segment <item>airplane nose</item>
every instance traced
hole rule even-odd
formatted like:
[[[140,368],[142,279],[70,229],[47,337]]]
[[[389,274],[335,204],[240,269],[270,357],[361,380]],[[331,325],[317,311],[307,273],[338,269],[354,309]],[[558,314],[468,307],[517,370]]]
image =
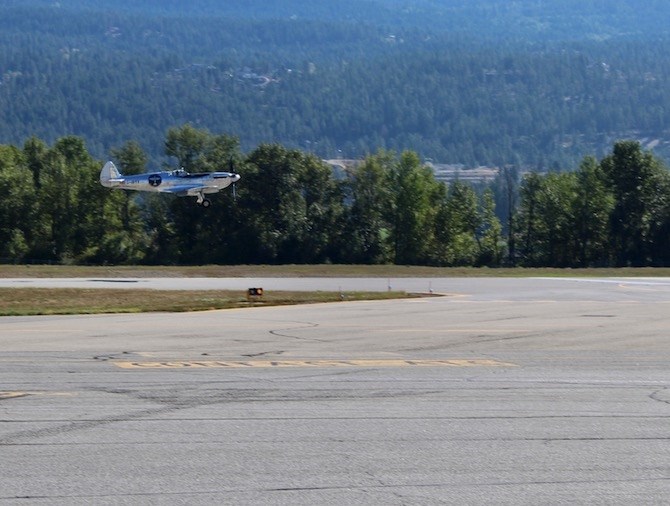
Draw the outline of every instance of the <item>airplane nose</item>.
[[[231,177],[233,182],[237,182],[240,178],[240,175],[236,173],[233,173]]]

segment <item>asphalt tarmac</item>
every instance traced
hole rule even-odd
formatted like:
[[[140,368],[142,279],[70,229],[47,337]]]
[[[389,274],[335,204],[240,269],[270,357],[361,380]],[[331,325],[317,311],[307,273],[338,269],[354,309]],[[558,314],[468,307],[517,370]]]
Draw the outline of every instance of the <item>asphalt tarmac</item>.
[[[663,504],[670,498],[670,279],[328,279],[238,279],[194,280],[199,288],[332,289],[395,289],[443,294],[419,299],[243,309],[197,313],[0,318],[0,504],[568,504]],[[148,286],[153,280],[72,280],[100,285]],[[194,279],[155,281],[160,288],[193,289]],[[1,280],[33,286],[37,281]]]

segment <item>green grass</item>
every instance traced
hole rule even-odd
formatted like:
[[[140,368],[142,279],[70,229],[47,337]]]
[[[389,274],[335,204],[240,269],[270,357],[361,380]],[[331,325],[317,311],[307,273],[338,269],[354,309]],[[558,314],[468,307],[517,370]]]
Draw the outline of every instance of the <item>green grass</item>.
[[[99,266],[25,265],[0,265],[0,278],[27,277],[95,277],[99,278],[118,277],[392,277],[526,277],[530,276],[569,277],[577,276],[594,277],[642,277],[647,276],[670,277],[670,268],[597,268],[577,269],[536,268],[448,268],[413,266],[383,265],[323,265],[235,265],[229,266],[217,265],[195,266]]]
[[[386,265],[287,265],[277,266],[263,265],[150,267],[144,266],[64,266],[42,265],[0,265],[0,278],[66,278],[70,277],[101,278],[186,277],[378,277],[385,278],[418,277],[432,278],[447,277],[526,277],[531,276],[554,277],[670,277],[670,268],[573,269],[525,268],[496,269],[479,268],[445,268]],[[261,300],[248,301],[245,293],[237,291],[167,291],[132,289],[58,289],[36,288],[0,288],[0,316],[17,315],[116,313],[199,311],[204,310],[341,301],[343,295],[338,292],[266,292]],[[372,300],[407,297],[413,296],[400,292],[348,292],[344,294],[344,300]]]
[[[247,300],[245,291],[167,291],[132,289],[80,289],[66,288],[62,289],[40,288],[0,288],[0,316],[16,316],[37,315],[159,312],[179,312],[284,305],[306,304],[360,300],[377,300],[416,297],[402,292],[307,292],[266,291],[261,299]]]

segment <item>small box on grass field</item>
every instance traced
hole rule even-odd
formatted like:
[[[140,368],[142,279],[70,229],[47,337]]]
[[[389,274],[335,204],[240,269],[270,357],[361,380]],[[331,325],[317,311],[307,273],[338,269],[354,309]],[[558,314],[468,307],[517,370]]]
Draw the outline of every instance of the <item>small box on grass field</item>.
[[[250,300],[257,300],[262,298],[263,294],[263,288],[249,288],[247,291],[247,299]]]

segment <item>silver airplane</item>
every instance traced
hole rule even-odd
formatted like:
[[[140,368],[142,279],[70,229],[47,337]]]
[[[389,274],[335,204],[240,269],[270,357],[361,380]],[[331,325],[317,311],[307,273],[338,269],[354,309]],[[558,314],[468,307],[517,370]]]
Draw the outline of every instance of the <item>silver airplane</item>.
[[[169,171],[155,172],[136,175],[122,175],[112,161],[108,161],[103,167],[100,173],[100,182],[104,187],[130,190],[171,193],[181,196],[191,196],[197,198],[197,204],[207,208],[212,204],[204,195],[216,193],[240,180],[240,175],[234,172],[189,173],[183,169]]]

